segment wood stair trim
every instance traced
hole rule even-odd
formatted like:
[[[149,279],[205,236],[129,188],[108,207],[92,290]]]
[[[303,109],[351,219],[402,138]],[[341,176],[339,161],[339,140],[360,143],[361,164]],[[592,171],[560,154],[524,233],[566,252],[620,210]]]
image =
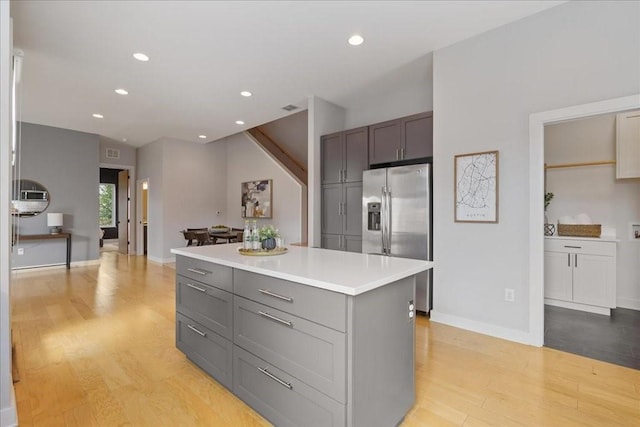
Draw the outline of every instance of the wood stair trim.
[[[307,187],[308,179],[307,170],[286,151],[278,144],[258,128],[252,128],[245,131],[250,134],[257,143],[263,148],[291,174],[299,181]]]

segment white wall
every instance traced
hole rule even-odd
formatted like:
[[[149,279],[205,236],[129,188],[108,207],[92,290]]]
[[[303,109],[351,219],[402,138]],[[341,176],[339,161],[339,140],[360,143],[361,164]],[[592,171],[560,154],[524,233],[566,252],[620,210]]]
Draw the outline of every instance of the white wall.
[[[10,288],[10,266],[11,230],[10,226],[11,162],[11,141],[12,117],[10,105],[11,84],[10,84],[12,48],[10,10],[10,3],[3,0],[0,4],[0,149],[0,423],[1,427],[16,425],[17,421],[16,405],[12,379],[11,362],[11,342],[10,333],[11,329]]]
[[[589,215],[595,223],[603,225],[603,234],[609,230],[614,231],[620,241],[617,245],[617,300],[620,307],[640,309],[640,241],[629,237],[629,223],[640,223],[640,179],[631,179],[617,180],[615,176],[616,165],[602,165],[600,166],[576,167],[547,170],[547,191],[554,192],[554,198],[546,211],[550,223],[557,223],[558,217],[566,215],[574,216],[583,212]],[[616,159],[616,114],[610,114],[545,126],[544,143],[545,163],[549,165],[579,162],[592,162]]]
[[[328,102],[318,97],[309,97],[308,104],[308,215],[308,245],[311,247],[320,247],[321,242],[320,238],[321,224],[321,195],[320,162],[321,158],[320,153],[320,136],[338,131],[345,130],[345,112],[344,108]]]
[[[344,102],[339,104],[346,109],[346,115],[345,130],[419,113],[433,110],[433,54],[429,53],[411,62],[400,67],[369,85],[359,90]]]
[[[227,169],[226,180],[227,180],[226,189],[227,225],[244,228],[244,220],[241,216],[241,182],[267,179],[272,179],[272,219],[258,219],[258,225],[272,224],[277,228],[287,244],[301,241],[301,208],[302,188],[300,184],[287,173],[251,139],[245,133],[239,133],[210,144],[211,145],[226,145],[227,163],[234,166]]]
[[[204,144],[166,139],[163,143],[163,183],[162,194],[164,211],[163,216],[163,241],[162,258],[165,260],[175,258],[169,251],[177,247],[184,247],[186,242],[179,231],[188,228],[210,227],[219,224],[226,224],[228,212],[226,206],[227,165],[233,165],[237,163],[229,163],[226,154],[226,146],[219,144]],[[154,191],[150,184],[150,196]],[[154,231],[150,224],[149,232]]]
[[[290,156],[305,168],[307,168],[308,157],[307,150],[308,112],[305,110],[259,126],[259,129],[285,150]]]
[[[148,250],[147,255],[150,260],[163,263],[164,232],[163,183],[163,141],[157,141],[141,147],[137,148],[137,170],[139,179],[148,179],[149,190],[148,191],[148,231],[147,244]]]
[[[636,2],[570,2],[435,52],[434,57],[434,184],[434,254],[436,265],[434,272],[434,308],[431,319],[515,340],[530,342],[529,329],[528,237],[529,217],[528,171],[529,153],[528,122],[531,113],[637,93],[640,88],[640,5]],[[500,222],[496,224],[453,223],[453,156],[458,154],[496,149],[500,151]],[[504,288],[515,289],[515,302],[504,302]],[[543,206],[541,193],[539,208]]]
[[[136,166],[136,148],[103,136],[99,136],[99,152],[100,164],[111,164],[119,166],[125,165],[128,166]],[[120,151],[120,159],[115,159],[107,158],[106,153],[108,148],[116,149]]]

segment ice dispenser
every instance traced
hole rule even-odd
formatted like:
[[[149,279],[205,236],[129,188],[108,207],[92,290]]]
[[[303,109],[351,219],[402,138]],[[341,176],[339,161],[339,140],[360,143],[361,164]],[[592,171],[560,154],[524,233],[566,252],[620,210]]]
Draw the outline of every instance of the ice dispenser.
[[[367,209],[368,213],[367,218],[368,218],[367,225],[368,230],[377,231],[375,230],[380,230],[380,219],[381,221],[380,212],[380,203],[378,202],[367,203]]]

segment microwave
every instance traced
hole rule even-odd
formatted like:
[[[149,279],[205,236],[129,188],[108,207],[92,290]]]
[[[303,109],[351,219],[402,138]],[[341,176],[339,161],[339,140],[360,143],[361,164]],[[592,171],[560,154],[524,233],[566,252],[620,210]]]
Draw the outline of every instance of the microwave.
[[[48,200],[48,192],[46,191],[34,190],[21,190],[20,193],[20,200],[44,200],[44,201]]]

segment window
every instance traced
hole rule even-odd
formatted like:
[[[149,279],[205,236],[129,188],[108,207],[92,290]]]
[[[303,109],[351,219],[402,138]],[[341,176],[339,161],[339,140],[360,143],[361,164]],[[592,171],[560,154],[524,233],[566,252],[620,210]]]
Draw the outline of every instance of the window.
[[[99,227],[116,227],[116,197],[115,184],[107,184],[101,183],[99,186]]]

